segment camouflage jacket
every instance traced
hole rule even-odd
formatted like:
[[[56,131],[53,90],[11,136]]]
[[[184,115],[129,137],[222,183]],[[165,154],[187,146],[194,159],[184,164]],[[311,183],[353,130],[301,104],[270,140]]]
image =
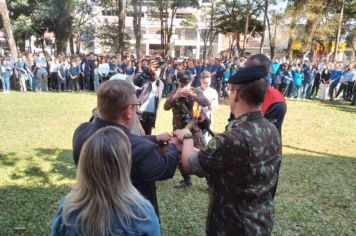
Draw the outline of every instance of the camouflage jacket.
[[[205,97],[201,91],[194,89],[196,88],[191,88],[196,95],[196,97],[182,98],[184,97],[174,100],[173,101],[173,96],[175,92],[171,93],[168,97],[164,105],[164,110],[168,110],[172,109],[173,113],[173,130],[185,128],[188,123],[194,121],[193,116],[193,105],[195,100],[201,107],[210,106],[209,100]],[[200,148],[204,147],[203,137],[201,129],[195,124],[194,124],[191,130],[193,136],[194,142],[195,147]]]
[[[207,235],[270,235],[272,230],[274,209],[271,192],[276,183],[278,176],[278,170],[281,160],[281,143],[279,134],[274,125],[264,118],[261,112],[251,112],[231,121],[224,133],[216,136],[209,143],[207,148],[199,152],[198,156],[198,160],[201,167],[207,174],[210,174],[211,182],[208,219],[207,220]]]

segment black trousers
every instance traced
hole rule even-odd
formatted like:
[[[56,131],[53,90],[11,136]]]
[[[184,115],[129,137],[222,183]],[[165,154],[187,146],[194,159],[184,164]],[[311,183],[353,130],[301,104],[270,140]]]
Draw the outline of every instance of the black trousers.
[[[329,91],[330,100],[331,102],[334,98],[334,93],[336,89],[337,84],[333,83],[331,83]]]
[[[150,135],[152,134],[152,130],[155,124],[155,121],[156,117],[154,113],[146,112],[141,113],[143,114],[139,114],[139,116],[140,122],[144,130],[146,135]]]
[[[288,86],[288,84],[282,83],[280,84],[279,85],[279,89],[278,87],[279,92],[283,95],[285,95],[287,86]]]
[[[320,82],[314,82],[311,93],[311,96],[317,96],[318,94],[319,89],[320,85]]]
[[[89,91],[90,89],[90,85],[91,77],[90,72],[89,74],[85,74],[83,80],[83,90],[85,91]]]

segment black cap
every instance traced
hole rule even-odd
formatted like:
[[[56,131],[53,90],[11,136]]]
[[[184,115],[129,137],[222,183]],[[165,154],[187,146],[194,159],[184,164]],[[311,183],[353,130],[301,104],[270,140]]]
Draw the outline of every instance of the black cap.
[[[190,72],[186,71],[181,71],[183,72],[178,72],[177,77],[178,81],[184,84],[188,84],[192,81],[192,77]]]
[[[252,67],[244,67],[239,69],[234,75],[229,78],[228,82],[231,84],[240,84],[252,82],[266,77],[268,73],[263,67],[259,66],[254,66]]]

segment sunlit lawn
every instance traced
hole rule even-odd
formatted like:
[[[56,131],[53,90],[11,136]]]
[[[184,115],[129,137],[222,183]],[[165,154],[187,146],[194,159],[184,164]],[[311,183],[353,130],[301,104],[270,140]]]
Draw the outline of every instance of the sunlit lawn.
[[[22,94],[14,92],[8,95],[0,95],[0,235],[48,235],[50,231],[50,223],[61,197],[67,193],[74,182],[75,170],[71,155],[71,144],[73,131],[80,123],[89,119],[91,111],[95,106],[96,98],[94,94],[40,94],[30,93]],[[332,103],[289,101],[287,114],[283,131],[284,154],[277,196],[275,200],[276,211],[274,235],[356,235],[356,107]],[[208,199],[206,183],[204,179],[194,178],[192,187],[182,190],[177,190],[172,187],[181,178],[178,171],[173,180],[163,181],[158,184],[158,193],[163,233],[167,235],[204,235],[204,230]],[[215,121],[215,131],[220,132],[224,129],[229,110],[227,105],[221,105],[216,112]],[[171,113],[160,109],[156,132],[171,131]]]

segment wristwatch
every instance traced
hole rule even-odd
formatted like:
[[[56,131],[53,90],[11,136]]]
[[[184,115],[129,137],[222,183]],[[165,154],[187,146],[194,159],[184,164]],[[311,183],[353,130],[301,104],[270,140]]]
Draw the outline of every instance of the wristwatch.
[[[188,133],[183,136],[183,140],[188,139],[193,139],[193,137],[191,133]]]

